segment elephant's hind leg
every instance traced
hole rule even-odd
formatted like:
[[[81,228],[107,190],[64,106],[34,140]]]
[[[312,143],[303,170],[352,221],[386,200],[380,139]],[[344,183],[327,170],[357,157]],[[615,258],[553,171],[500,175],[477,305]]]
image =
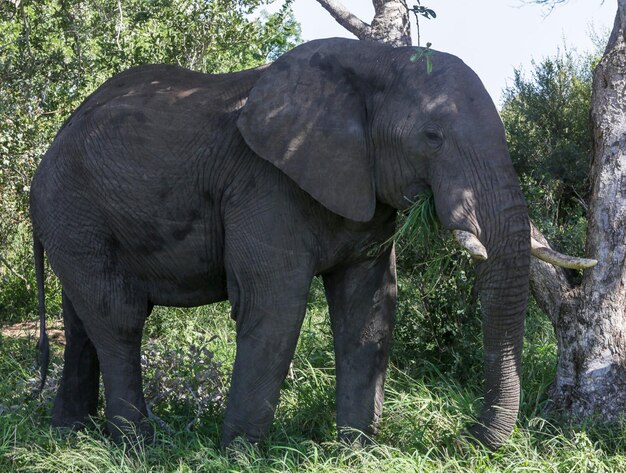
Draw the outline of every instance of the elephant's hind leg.
[[[96,415],[98,404],[99,380],[99,364],[96,350],[75,310],[74,306],[64,291],[62,295],[65,338],[66,342],[64,354],[64,364],[62,376],[54,403],[52,418],[52,426],[59,427],[79,428],[85,425],[89,417]]]
[[[132,278],[127,278],[119,271],[98,272],[89,280],[87,285],[91,290],[82,292],[81,303],[73,301],[84,322],[85,328],[96,349],[104,384],[106,407],[107,427],[114,440],[118,441],[127,436],[131,440],[136,437],[145,438],[152,438],[153,430],[147,419],[147,411],[143,393],[140,351],[143,327],[149,308],[149,304],[146,293],[139,284],[133,284]]]

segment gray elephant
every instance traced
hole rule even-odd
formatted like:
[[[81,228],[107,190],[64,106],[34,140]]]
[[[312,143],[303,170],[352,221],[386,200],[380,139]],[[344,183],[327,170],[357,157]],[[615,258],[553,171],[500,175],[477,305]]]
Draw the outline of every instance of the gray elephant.
[[[438,218],[479,260],[476,267],[484,317],[485,405],[479,422],[468,431],[490,448],[498,447],[510,434],[518,413],[523,326],[527,301],[531,242],[527,208],[510,160],[500,116],[476,74],[456,57],[432,51],[433,71],[427,71],[425,55],[415,61],[416,49],[343,39],[327,39],[302,44],[268,66],[231,74],[208,75],[168,65],[143,65],[114,76],[91,95],[66,121],[35,173],[30,193],[40,302],[43,298],[43,250],[62,284],[66,343],[63,375],[54,404],[52,425],[76,427],[96,413],[100,372],[103,377],[109,431],[118,439],[127,421],[143,435],[151,435],[142,388],[140,345],[144,323],[154,305],[196,306],[229,299],[236,324],[237,349],[222,436],[224,446],[240,435],[255,443],[267,434],[296,345],[313,276],[322,275],[331,317],[336,359],[338,431],[346,438],[356,429],[372,435],[380,417],[396,295],[394,247],[375,252],[394,232],[397,209],[406,209],[427,187],[433,190]]]

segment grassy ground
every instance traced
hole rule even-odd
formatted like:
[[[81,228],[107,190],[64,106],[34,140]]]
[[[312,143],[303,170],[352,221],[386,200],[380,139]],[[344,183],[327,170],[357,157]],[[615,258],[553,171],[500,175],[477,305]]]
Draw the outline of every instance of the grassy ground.
[[[396,345],[387,383],[383,422],[374,444],[367,449],[335,443],[333,354],[327,314],[318,284],[312,292],[311,301],[292,371],[285,383],[270,439],[259,449],[242,443],[225,453],[217,447],[230,367],[234,354],[234,332],[226,304],[191,310],[158,308],[149,320],[145,337],[147,391],[153,403],[158,439],[155,445],[134,448],[112,444],[102,430],[102,416],[87,431],[65,435],[49,428],[54,383],[61,361],[61,346],[55,343],[51,380],[41,399],[33,399],[29,394],[36,382],[34,339],[0,337],[0,472],[175,472],[278,471],[319,472],[352,471],[356,472],[469,471],[492,472],[613,472],[626,471],[626,428],[606,432],[594,427],[560,427],[543,415],[545,393],[553,374],[555,348],[548,323],[533,313],[529,316],[524,361],[524,382],[521,418],[509,442],[495,454],[462,440],[458,433],[476,417],[483,383],[479,366],[461,375],[453,370],[443,370],[418,353],[410,365],[404,360],[405,347]]]

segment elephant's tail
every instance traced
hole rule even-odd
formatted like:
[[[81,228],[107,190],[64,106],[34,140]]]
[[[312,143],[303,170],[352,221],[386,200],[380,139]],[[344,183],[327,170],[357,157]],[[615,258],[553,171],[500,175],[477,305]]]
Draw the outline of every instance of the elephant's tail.
[[[46,381],[49,363],[49,343],[46,328],[45,300],[44,283],[44,247],[38,237],[34,234],[34,245],[33,245],[38,297],[39,319],[39,324],[38,359],[41,370],[41,378],[39,387],[33,391],[35,395],[39,395],[42,391]]]

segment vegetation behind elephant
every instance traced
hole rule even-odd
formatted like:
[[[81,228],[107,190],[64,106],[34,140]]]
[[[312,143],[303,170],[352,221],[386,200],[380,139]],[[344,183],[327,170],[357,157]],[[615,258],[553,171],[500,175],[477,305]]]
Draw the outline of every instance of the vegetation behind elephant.
[[[108,426],[116,439],[127,428],[125,420],[145,435],[151,432],[142,391],[140,346],[143,324],[154,305],[193,306],[229,299],[237,331],[237,349],[222,436],[224,446],[240,435],[254,442],[267,434],[300,331],[312,277],[322,275],[329,307],[335,346],[337,423],[341,438],[350,438],[356,430],[372,435],[380,418],[396,294],[394,246],[386,244],[394,233],[396,210],[408,208],[427,187],[434,193],[437,215],[444,227],[454,230],[477,260],[478,282],[484,316],[485,404],[480,420],[469,432],[492,449],[503,443],[513,428],[519,406],[521,349],[528,288],[530,244],[528,212],[508,154],[501,118],[476,74],[457,57],[438,52],[416,55],[416,48],[397,48],[366,41],[328,39],[304,43],[268,66],[231,74],[207,75],[167,65],[142,65],[115,76],[93,93],[67,120],[37,170],[30,189],[37,271],[42,275],[43,248],[63,287],[63,309],[67,341],[63,376],[54,404],[52,421],[55,426],[79,426],[96,413],[100,372],[104,381]]]

